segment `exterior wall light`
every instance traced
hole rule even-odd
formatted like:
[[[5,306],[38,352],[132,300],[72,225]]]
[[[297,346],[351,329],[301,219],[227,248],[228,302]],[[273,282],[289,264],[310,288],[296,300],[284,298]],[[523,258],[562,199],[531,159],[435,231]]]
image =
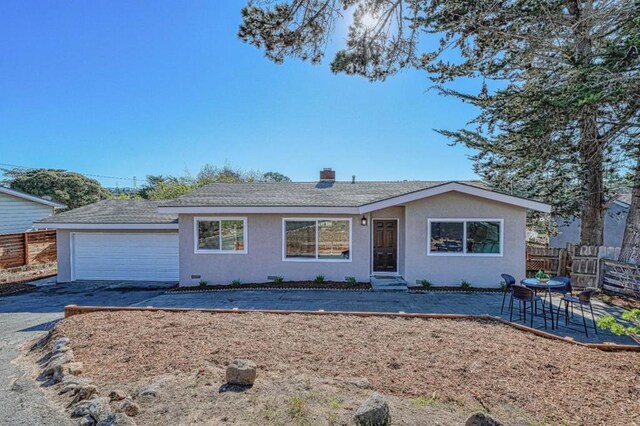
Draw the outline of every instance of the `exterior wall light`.
[[[363,215],[360,221],[362,226],[367,226],[368,221],[366,217],[366,216]]]

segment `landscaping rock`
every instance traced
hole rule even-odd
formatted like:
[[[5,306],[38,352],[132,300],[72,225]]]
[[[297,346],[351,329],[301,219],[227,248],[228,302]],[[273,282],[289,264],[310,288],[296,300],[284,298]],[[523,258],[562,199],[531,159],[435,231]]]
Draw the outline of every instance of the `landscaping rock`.
[[[108,417],[103,419],[99,422],[98,422],[96,426],[136,426],[135,421],[127,416],[123,413],[115,413],[117,414],[112,414]]]
[[[52,375],[55,368],[74,361],[73,350],[68,351],[54,356],[47,362],[43,371],[44,375]]]
[[[137,397],[140,398],[146,398],[150,399],[159,397],[160,391],[157,385],[150,385],[148,386],[143,388],[138,392]]]
[[[66,384],[68,385],[63,385],[61,389],[59,390],[59,394],[63,394],[71,392],[75,390],[78,386],[79,385],[73,384]]]
[[[362,389],[369,389],[370,385],[369,381],[365,378],[353,378],[348,380],[348,383]]]
[[[111,391],[109,395],[111,401],[120,401],[126,398],[127,398],[127,394],[123,391],[119,389],[114,389],[116,390]]]
[[[97,393],[97,388],[93,385],[83,385],[85,386],[80,386],[76,388],[74,392],[75,396],[74,397],[73,402],[77,402],[90,399],[92,397]]]
[[[57,365],[53,370],[53,381],[56,383],[63,381],[65,376],[72,375],[82,374],[83,363],[79,362],[71,362],[66,364],[61,365]]]
[[[475,412],[470,415],[465,422],[465,426],[502,426],[502,423],[485,413],[481,412]]]
[[[61,345],[63,346],[58,346],[54,347],[52,351],[52,355],[54,355],[66,352],[72,349],[67,345]]]
[[[140,411],[139,405],[134,402],[131,398],[125,398],[118,406],[117,411],[124,413],[130,417],[134,417],[138,415]]]
[[[81,402],[75,405],[71,413],[71,417],[82,417],[84,422],[88,424],[98,424],[113,415],[113,414],[109,405],[109,398],[105,397],[100,397]],[[89,422],[93,419],[93,423]]]
[[[109,403],[109,398],[105,397],[99,397],[93,399],[89,401],[88,405],[88,409],[89,413],[98,424],[102,421],[112,416],[112,412]]]
[[[69,338],[64,336],[56,339],[53,344],[54,347],[64,345],[68,345],[70,342]]]
[[[388,403],[381,394],[374,393],[373,395],[363,402],[354,415],[353,419],[356,425],[363,426],[386,426],[390,424],[390,412]]]
[[[72,374],[69,374],[64,377],[62,381],[63,386],[64,385],[72,384],[79,385],[87,385],[91,383],[91,380],[87,378],[83,377],[79,377]]]
[[[94,426],[96,423],[94,419],[89,415],[83,416],[79,423],[79,426]]]
[[[257,374],[257,368],[255,363],[249,360],[240,359],[236,359],[226,368],[226,380],[228,384],[244,386],[248,386],[253,385]]]

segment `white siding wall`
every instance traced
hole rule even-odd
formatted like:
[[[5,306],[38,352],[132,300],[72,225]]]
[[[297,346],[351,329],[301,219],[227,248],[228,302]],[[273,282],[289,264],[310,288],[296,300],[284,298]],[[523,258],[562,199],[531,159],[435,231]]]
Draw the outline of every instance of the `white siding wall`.
[[[15,233],[27,231],[33,227],[33,222],[44,218],[53,214],[53,207],[48,206],[5,194],[0,194],[0,234],[9,233]]]

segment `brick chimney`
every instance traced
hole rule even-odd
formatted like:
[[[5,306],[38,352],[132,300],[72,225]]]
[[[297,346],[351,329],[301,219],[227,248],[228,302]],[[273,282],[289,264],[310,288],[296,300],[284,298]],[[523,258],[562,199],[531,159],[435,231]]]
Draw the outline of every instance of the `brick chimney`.
[[[330,182],[334,182],[335,180],[335,171],[331,168],[324,168],[324,169],[320,171],[320,181]]]

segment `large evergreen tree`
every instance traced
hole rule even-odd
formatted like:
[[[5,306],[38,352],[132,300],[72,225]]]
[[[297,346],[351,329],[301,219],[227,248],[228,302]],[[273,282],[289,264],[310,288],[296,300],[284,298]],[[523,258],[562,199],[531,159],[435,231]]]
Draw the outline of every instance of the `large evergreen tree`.
[[[319,62],[337,21],[346,13],[354,13],[345,48],[337,53],[331,64],[332,71],[364,76],[372,80],[382,80],[406,66],[426,70],[443,94],[454,96],[478,106],[481,111],[471,128],[441,131],[454,141],[476,149],[476,171],[497,188],[526,196],[540,196],[553,204],[556,212],[565,215],[580,213],[582,217],[581,241],[586,244],[600,245],[602,241],[606,176],[624,165],[629,156],[624,150],[638,126],[639,97],[638,36],[625,30],[640,13],[640,2],[634,0],[291,0],[265,3],[251,2],[242,10],[243,22],[238,33],[241,39],[263,49],[267,57],[279,63],[289,56]],[[483,77],[487,83],[479,93],[462,93],[449,88],[448,83],[460,77]]]

